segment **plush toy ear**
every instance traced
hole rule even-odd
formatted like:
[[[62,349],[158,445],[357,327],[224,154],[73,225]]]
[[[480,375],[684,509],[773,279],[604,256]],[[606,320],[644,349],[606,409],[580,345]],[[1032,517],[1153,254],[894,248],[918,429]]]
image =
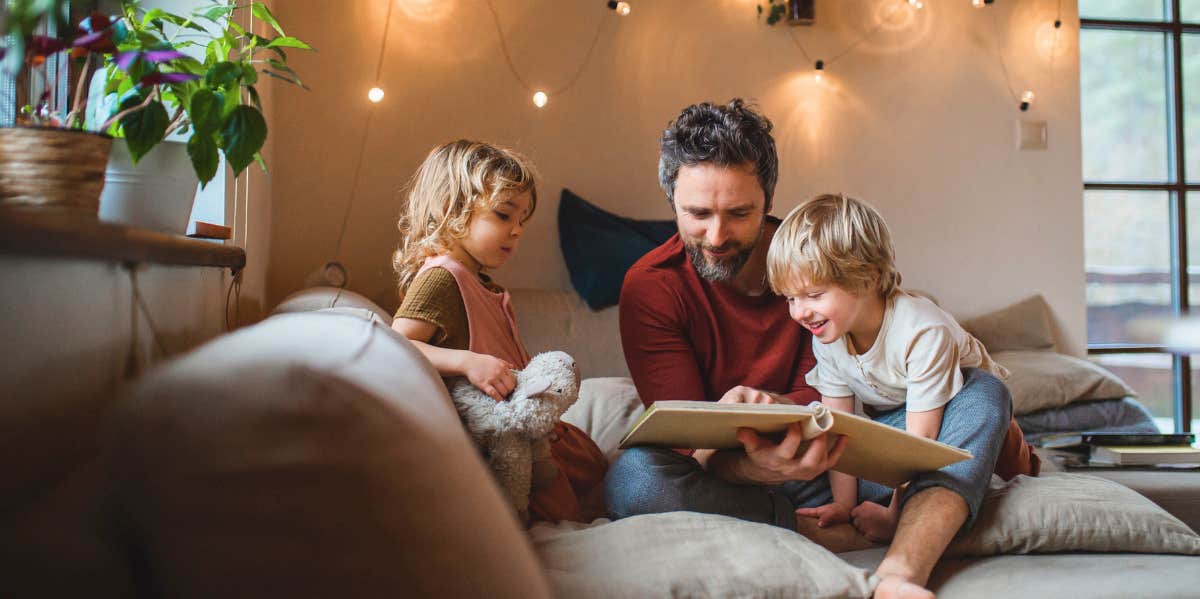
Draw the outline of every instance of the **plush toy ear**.
[[[534,397],[543,394],[551,387],[552,383],[550,377],[542,375],[538,375],[529,379],[520,389],[527,397]]]

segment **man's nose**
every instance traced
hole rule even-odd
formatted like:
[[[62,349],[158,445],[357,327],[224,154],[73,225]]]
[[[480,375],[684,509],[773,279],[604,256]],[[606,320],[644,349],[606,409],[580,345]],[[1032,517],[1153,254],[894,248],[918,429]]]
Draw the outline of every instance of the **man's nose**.
[[[720,219],[716,217],[707,231],[706,240],[709,246],[713,248],[717,248],[722,246],[728,238],[725,223]]]

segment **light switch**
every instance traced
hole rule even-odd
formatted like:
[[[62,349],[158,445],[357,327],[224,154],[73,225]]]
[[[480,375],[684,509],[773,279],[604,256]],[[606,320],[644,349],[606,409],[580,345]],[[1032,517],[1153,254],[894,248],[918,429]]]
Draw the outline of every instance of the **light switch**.
[[[1027,121],[1018,119],[1017,124],[1018,150],[1043,150],[1047,149],[1047,125],[1045,121]]]

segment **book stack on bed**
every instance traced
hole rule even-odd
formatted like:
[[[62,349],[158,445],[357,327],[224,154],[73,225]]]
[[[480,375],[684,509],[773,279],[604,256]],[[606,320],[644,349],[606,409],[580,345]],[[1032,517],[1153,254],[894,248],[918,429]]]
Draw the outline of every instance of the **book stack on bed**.
[[[1063,450],[1074,455],[1065,460],[1065,465],[1072,466],[1105,467],[1155,467],[1200,468],[1200,449],[1193,447],[1195,440],[1194,433],[1134,433],[1085,432],[1044,438],[1043,448]]]

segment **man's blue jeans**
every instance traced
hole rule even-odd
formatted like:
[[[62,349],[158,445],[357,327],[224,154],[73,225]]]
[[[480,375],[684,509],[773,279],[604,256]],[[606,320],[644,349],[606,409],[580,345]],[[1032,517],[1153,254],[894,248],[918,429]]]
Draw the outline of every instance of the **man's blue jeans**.
[[[612,517],[616,519],[637,515],[675,511],[690,511],[726,515],[750,521],[772,524],[794,530],[796,526],[795,508],[820,506],[833,501],[827,475],[808,481],[792,481],[777,485],[734,484],[706,471],[694,459],[669,449],[637,447],[626,451],[610,466],[605,483],[606,500]],[[902,501],[925,489],[938,486],[953,490],[965,499],[969,512],[966,528],[973,522],[988,485],[1011,418],[1011,397],[1003,382],[984,370],[964,368],[964,387],[946,406],[938,441],[969,450],[975,458],[917,476],[908,486]],[[859,479],[859,501],[872,501],[885,505],[891,501],[892,489]],[[901,407],[872,416],[877,421],[902,430],[905,426],[905,408]]]

